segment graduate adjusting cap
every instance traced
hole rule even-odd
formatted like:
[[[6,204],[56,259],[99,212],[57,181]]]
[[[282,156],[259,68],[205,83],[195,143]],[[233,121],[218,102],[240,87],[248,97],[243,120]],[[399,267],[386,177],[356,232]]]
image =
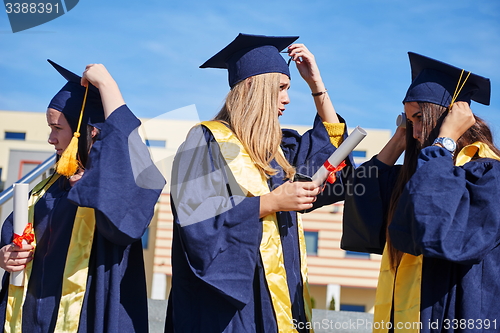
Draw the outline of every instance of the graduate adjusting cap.
[[[78,142],[78,138],[80,135],[80,128],[83,123],[85,129],[87,124],[95,125],[104,122],[104,112],[99,92],[97,88],[89,84],[88,88],[81,86],[81,77],[71,72],[50,60],[47,61],[68,81],[63,87],[52,99],[47,107],[62,112],[70,125],[74,133],[73,137],[58,161],[56,168],[57,173],[69,177],[75,174],[79,166],[77,158]]]
[[[240,33],[234,40],[219,52],[199,67],[202,68],[215,68],[228,69],[229,80],[229,84],[231,88],[239,82],[251,76],[267,73],[281,73],[291,77],[287,63],[279,52],[299,38],[298,36],[281,37],[273,36],[253,35]]]
[[[78,75],[66,69],[54,62],[48,59],[47,61],[68,81],[56,95],[51,100],[48,107],[55,109],[63,113],[74,130],[76,130],[76,126],[78,121],[86,88],[81,85],[81,77]],[[85,111],[82,120],[83,124],[97,125],[104,122],[104,112],[99,91],[95,86],[89,84],[89,90],[86,102]]]
[[[469,103],[473,100],[482,104],[489,105],[491,88],[489,79],[469,72],[437,60],[414,53],[408,52],[411,68],[412,78],[412,82],[402,103],[409,102],[428,102],[440,105],[448,108],[452,102],[459,101],[464,101]]]

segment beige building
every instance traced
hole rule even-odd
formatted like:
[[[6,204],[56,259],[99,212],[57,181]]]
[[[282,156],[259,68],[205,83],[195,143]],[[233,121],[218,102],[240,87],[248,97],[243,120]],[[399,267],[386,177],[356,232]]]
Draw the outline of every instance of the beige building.
[[[47,143],[49,131],[46,121],[45,113],[37,112],[0,111],[0,181],[10,184],[24,175],[55,152],[52,146]],[[15,152],[23,152],[22,159],[14,161],[12,160],[13,154],[18,154]],[[9,167],[11,163],[15,169],[9,173]]]
[[[335,309],[372,312],[381,256],[346,252],[339,247],[342,230],[342,203],[337,203],[303,215],[304,226],[308,250],[308,262],[310,289],[317,309],[329,309],[334,298]],[[55,152],[47,142],[49,132],[44,113],[13,111],[0,111],[0,175],[5,189]],[[156,208],[157,212],[143,241],[144,245],[149,297],[156,299],[164,299],[168,297],[172,272],[170,264],[171,256],[172,226],[173,222],[167,185]],[[169,182],[171,164],[176,151],[191,127],[198,122],[194,105],[169,112],[162,116],[152,119],[142,119],[143,125],[139,131],[150,148],[153,159]],[[378,153],[391,136],[390,130],[379,130],[367,129],[368,135],[357,147],[354,153],[356,163],[360,163]],[[294,128],[301,134],[309,128],[305,126],[283,125],[283,127]],[[2,221],[11,210],[8,204],[3,207],[1,215]]]

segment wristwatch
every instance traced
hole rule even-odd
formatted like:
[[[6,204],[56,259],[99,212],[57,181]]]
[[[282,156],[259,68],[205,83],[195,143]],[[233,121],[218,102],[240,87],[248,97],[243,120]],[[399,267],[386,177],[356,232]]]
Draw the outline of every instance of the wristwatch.
[[[444,148],[449,151],[452,155],[454,155],[456,148],[456,144],[454,140],[450,138],[446,137],[439,137],[434,140],[433,145],[439,144]]]

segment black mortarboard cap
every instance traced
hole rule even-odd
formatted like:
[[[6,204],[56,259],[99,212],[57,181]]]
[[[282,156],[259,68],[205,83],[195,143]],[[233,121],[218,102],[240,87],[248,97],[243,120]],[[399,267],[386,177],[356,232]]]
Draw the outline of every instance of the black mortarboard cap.
[[[48,107],[54,109],[63,113],[73,129],[74,131],[76,129],[82,106],[86,88],[81,85],[81,77],[74,73],[66,69],[54,62],[48,59],[49,63],[68,81],[56,95],[52,99]],[[99,124],[104,122],[104,112],[100,95],[98,89],[89,83],[89,88],[85,108],[83,113],[82,124],[87,124],[99,127]]]
[[[229,80],[229,84],[231,88],[240,81],[252,76],[267,73],[280,73],[285,74],[290,77],[288,65],[284,58],[281,56],[280,52],[300,37],[296,36],[290,36],[286,37],[254,35],[240,33],[232,42],[200,66],[200,68],[215,68],[228,69]]]
[[[434,59],[430,58],[409,51],[409,57],[411,68],[412,78],[412,82],[402,103],[409,102],[428,102],[440,105],[445,107],[449,106],[458,84],[462,85],[469,72]],[[484,105],[489,105],[491,88],[490,79],[471,73],[467,79],[458,97],[455,101],[464,101],[469,103],[473,100]]]

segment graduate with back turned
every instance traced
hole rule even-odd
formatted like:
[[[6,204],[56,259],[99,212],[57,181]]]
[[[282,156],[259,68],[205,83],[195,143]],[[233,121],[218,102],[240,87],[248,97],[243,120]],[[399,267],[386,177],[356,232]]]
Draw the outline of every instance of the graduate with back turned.
[[[358,168],[354,177],[354,185],[364,185],[365,195],[346,196],[343,225],[342,249],[383,254],[375,304],[374,322],[375,332],[500,332],[500,282],[498,278],[500,270],[500,151],[493,143],[492,133],[485,121],[472,113],[470,106],[472,100],[488,106],[490,101],[490,83],[488,79],[442,62],[414,53],[409,53],[412,72],[412,82],[403,101],[406,119],[380,153]],[[378,177],[368,177],[364,168],[378,167]],[[403,165],[393,165],[404,150],[405,154]]]
[[[176,155],[172,172],[171,201],[174,218],[174,230],[172,250],[172,286],[167,311],[166,332],[308,332],[307,323],[311,321],[311,311],[307,280],[305,243],[302,224],[296,211],[310,210],[343,199],[339,196],[318,195],[321,189],[312,182],[292,182],[299,171],[310,177],[336,149],[346,133],[345,123],[336,113],[331,102],[312,53],[302,44],[295,44],[296,37],[275,37],[240,34],[235,40],[200,67],[228,69],[230,90],[221,111],[212,119],[192,128]],[[289,101],[290,73],[288,64],[280,53],[284,49],[310,88],[317,112],[309,112],[314,122],[313,128],[302,135],[293,130],[280,129],[278,117],[286,113],[285,109]]]
[[[155,205],[165,183],[164,179],[151,160],[147,149],[137,133],[140,122],[125,104],[117,84],[102,64],[91,64],[86,67],[82,78],[51,61],[54,68],[68,81],[52,99],[47,110],[47,124],[50,128],[49,144],[53,145],[58,155],[55,173],[34,187],[29,199],[29,229],[22,235],[14,235],[12,215],[3,223],[0,250],[0,266],[6,270],[0,295],[0,320],[4,332],[46,333],[53,332],[148,332],[147,294],[141,238],[153,217]],[[9,273],[25,270],[24,286],[9,285]],[[26,237],[32,241],[29,245],[21,240]]]

